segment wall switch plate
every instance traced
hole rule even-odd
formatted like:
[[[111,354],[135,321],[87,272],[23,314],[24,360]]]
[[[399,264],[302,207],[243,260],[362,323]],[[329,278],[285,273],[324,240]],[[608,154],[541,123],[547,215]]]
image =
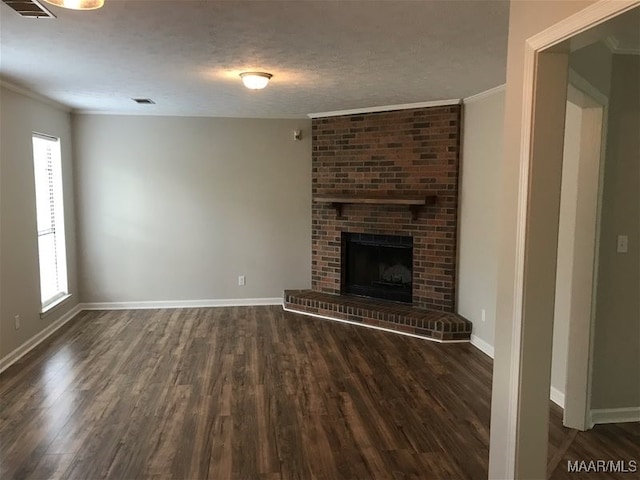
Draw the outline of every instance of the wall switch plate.
[[[617,240],[617,253],[627,253],[628,251],[628,236],[626,235],[618,235]]]
[[[485,322],[486,320],[486,311],[487,310],[483,309],[481,311],[481,318],[482,322]]]
[[[242,275],[238,277],[238,285],[241,286],[245,286],[246,280],[244,275]]]
[[[15,315],[14,320],[15,328],[16,330],[20,329],[21,323],[20,317],[19,315]]]

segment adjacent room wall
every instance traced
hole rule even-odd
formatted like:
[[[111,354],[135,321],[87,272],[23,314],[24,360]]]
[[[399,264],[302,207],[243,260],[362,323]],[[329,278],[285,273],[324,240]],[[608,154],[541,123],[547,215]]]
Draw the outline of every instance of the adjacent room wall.
[[[601,40],[573,52],[569,55],[569,65],[572,70],[586,80],[598,91],[605,96],[609,97],[611,86],[612,52]]]
[[[77,163],[77,204],[78,208],[80,281],[83,302],[119,302],[280,298],[285,288],[310,288],[311,239],[311,122],[307,120],[278,120],[129,116],[74,115],[73,121]],[[302,141],[293,140],[293,129],[302,129]],[[246,287],[237,285],[240,274],[246,276]]]
[[[76,246],[70,114],[61,108],[2,86],[0,92],[0,308],[0,359],[4,358],[35,337],[78,304],[76,265]],[[69,290],[73,296],[43,318],[39,318],[41,309],[36,218],[35,186],[33,172],[32,131],[60,137],[61,147]],[[16,331],[14,320],[15,315],[20,315],[21,328]]]
[[[473,323],[472,342],[488,354],[493,357],[495,321],[498,246],[499,196],[504,128],[504,87],[464,100],[463,142],[461,168],[461,175],[458,286],[458,312]],[[483,321],[482,314],[483,309],[485,313]]]
[[[608,132],[604,177],[598,275],[592,389],[592,409],[636,408],[636,416],[640,410],[640,267],[640,135],[640,56],[628,55],[613,55],[612,85],[609,107]],[[617,235],[628,235],[628,253],[616,253]]]

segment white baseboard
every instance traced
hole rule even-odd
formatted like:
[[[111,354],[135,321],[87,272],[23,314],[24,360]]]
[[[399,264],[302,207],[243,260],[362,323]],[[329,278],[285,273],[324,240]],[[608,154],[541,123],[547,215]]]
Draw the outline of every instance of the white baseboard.
[[[564,408],[565,397],[564,393],[560,391],[552,386],[550,389],[550,397],[551,401],[555,403],[557,405],[562,408]]]
[[[196,308],[219,307],[250,306],[282,305],[283,301],[283,297],[274,297],[272,298],[225,299],[182,300],[168,301],[146,301],[124,302],[108,302],[86,303],[81,304],[82,310],[125,310],[148,309]]]
[[[475,347],[488,356],[493,359],[494,357],[494,347],[485,341],[476,336],[472,334],[470,339],[470,343]],[[557,389],[551,386],[550,393],[550,400],[562,408],[564,408],[564,394]]]
[[[77,305],[63,315],[57,320],[48,325],[47,327],[25,342],[0,360],[0,373],[4,371],[37,346],[82,311],[81,305]]]
[[[634,422],[640,422],[640,406],[636,407],[617,408],[609,409],[592,409],[589,413],[589,422],[591,428],[596,424],[621,423]]]
[[[493,359],[494,357],[494,347],[488,343],[476,336],[472,334],[470,338],[470,343],[475,347],[488,356]]]

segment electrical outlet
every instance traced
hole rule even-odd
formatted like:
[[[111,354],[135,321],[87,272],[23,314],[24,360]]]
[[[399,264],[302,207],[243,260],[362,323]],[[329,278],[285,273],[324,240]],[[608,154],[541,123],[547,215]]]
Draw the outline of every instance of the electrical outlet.
[[[244,275],[242,275],[238,277],[238,285],[241,286],[245,286],[246,280]]]
[[[617,240],[617,253],[627,253],[628,251],[628,236],[626,235],[618,235]]]
[[[20,329],[21,323],[20,317],[19,315],[15,315],[14,320],[15,324],[15,328],[16,330]]]
[[[482,322],[485,322],[486,320],[486,313],[485,309],[482,309],[481,312],[481,318]]]

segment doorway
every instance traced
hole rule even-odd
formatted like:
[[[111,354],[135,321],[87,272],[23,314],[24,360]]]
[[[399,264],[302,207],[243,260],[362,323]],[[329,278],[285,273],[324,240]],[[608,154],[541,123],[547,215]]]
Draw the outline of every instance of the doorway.
[[[563,424],[567,427],[582,430],[589,428],[588,421],[590,382],[590,363],[595,301],[595,272],[597,264],[598,222],[598,207],[601,194],[603,163],[603,146],[606,134],[603,128],[606,116],[607,98],[576,73],[570,70],[566,106],[558,237],[550,398],[563,409]],[[582,84],[582,89],[573,85]],[[590,90],[590,95],[583,90]]]
[[[565,17],[559,16],[552,22],[537,30],[523,28],[529,19],[536,21],[535,12],[528,10],[530,3],[516,10],[520,15],[512,24],[531,34],[513,42],[511,52],[524,43],[524,52],[520,57],[516,53],[508,71],[505,139],[514,134],[519,143],[509,141],[505,146],[505,199],[518,201],[513,210],[508,210],[502,238],[513,241],[513,247],[503,240],[502,246],[505,250],[499,274],[496,343],[491,434],[490,478],[544,478],[547,455],[548,417],[548,397],[551,384],[552,345],[556,287],[556,268],[559,228],[563,147],[569,66],[568,57],[574,46],[571,41],[586,32],[598,36],[597,27],[638,7],[638,1],[599,1],[587,7],[578,8]],[[610,248],[611,238],[610,233],[598,250],[599,254]],[[515,155],[519,160],[515,169],[508,160]],[[510,189],[509,180],[517,182],[517,188]],[[507,218],[512,212],[515,222]],[[569,9],[570,1],[562,4]],[[598,294],[598,306],[603,296]],[[506,412],[506,422],[500,418]]]

